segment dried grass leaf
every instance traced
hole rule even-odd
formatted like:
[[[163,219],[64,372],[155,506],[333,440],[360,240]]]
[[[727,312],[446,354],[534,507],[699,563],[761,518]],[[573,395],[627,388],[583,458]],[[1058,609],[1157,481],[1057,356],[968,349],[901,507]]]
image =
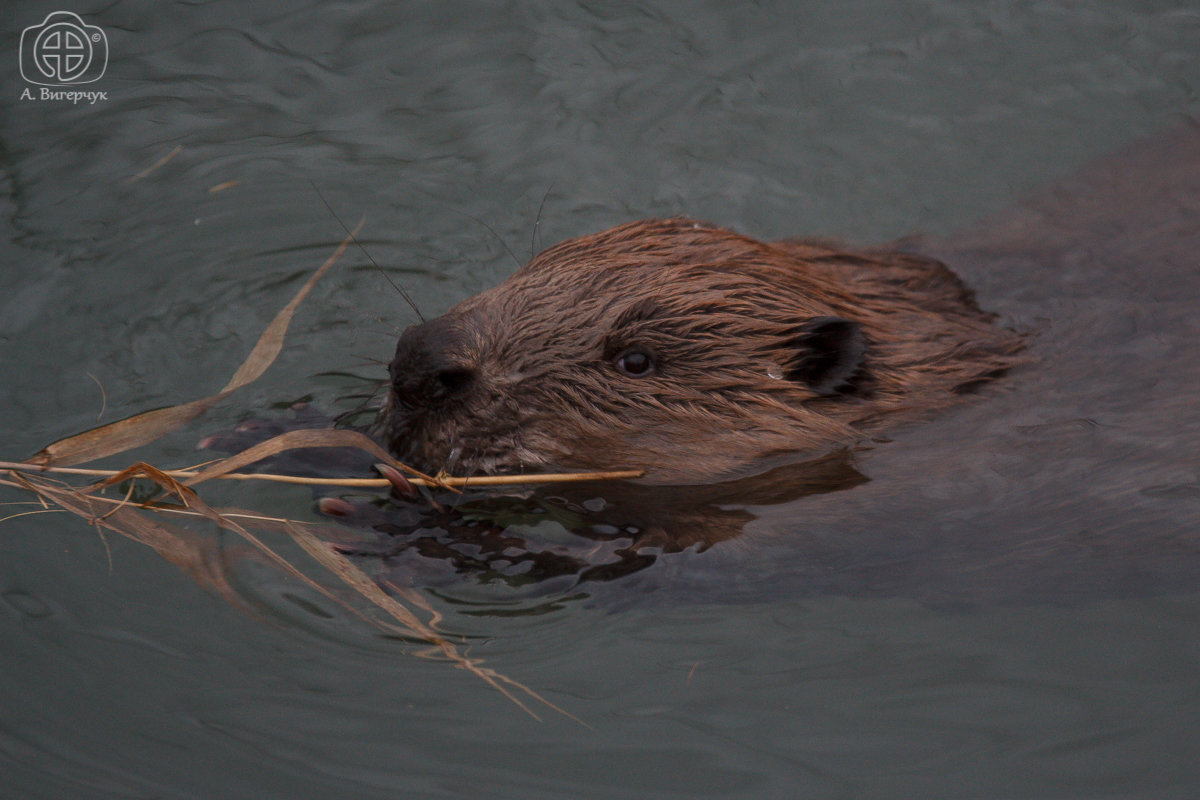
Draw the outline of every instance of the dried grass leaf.
[[[301,429],[283,433],[215,463],[185,481],[185,485],[192,486],[211,479],[217,478],[266,458],[292,449],[320,447],[345,447],[361,449],[378,459],[410,474],[432,482],[434,479],[398,461],[371,438],[360,432],[346,429]]]
[[[211,541],[201,540],[164,521],[157,515],[145,512],[132,505],[113,506],[109,500],[88,496],[65,484],[57,484],[46,479],[20,475],[15,478],[40,498],[52,502],[61,509],[77,515],[98,527],[118,533],[150,547],[163,558],[183,571],[199,584],[244,611],[252,611],[229,581],[218,552]]]
[[[31,464],[41,467],[74,465],[117,454],[151,442],[182,427],[232,392],[256,379],[270,366],[281,351],[284,337],[295,311],[317,282],[332,266],[343,253],[363,224],[362,220],[326,261],[305,283],[293,298],[276,316],[260,337],[254,348],[224,388],[217,394],[183,404],[142,413],[59,440],[49,445],[27,460]]]
[[[151,442],[183,426],[200,415],[220,399],[221,394],[187,403],[145,412],[59,440],[47,446],[29,459],[28,463],[43,468],[54,466],[68,466],[91,461],[110,455],[120,453]]]
[[[406,630],[420,632],[421,638],[437,646],[445,656],[461,668],[471,672],[486,682],[536,719],[542,719],[508,687],[518,689],[539,702],[575,720],[580,720],[523,685],[480,665],[478,661],[464,656],[452,645],[423,623],[408,609],[387,593],[346,558],[307,532],[297,528],[293,532],[293,537],[315,559],[370,601],[399,621]]]

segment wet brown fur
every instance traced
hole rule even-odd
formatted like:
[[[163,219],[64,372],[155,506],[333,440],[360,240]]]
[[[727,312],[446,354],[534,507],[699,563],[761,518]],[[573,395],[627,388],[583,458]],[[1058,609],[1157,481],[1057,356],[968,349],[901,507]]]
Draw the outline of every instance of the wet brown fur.
[[[819,454],[847,445],[903,412],[922,412],[947,405],[964,392],[1010,368],[1022,347],[1021,336],[997,326],[945,265],[926,257],[885,249],[855,251],[803,240],[766,243],[700,222],[678,219],[637,221],[561,243],[540,254],[501,285],[462,302],[442,317],[404,332],[391,367],[392,386],[379,417],[379,432],[397,455],[423,469],[471,473],[642,468],[653,483],[699,483],[761,468],[779,454]],[[811,326],[836,319],[835,330],[856,330],[866,350],[827,385],[807,380]],[[615,359],[632,348],[652,356],[653,374],[633,378],[617,369]]]

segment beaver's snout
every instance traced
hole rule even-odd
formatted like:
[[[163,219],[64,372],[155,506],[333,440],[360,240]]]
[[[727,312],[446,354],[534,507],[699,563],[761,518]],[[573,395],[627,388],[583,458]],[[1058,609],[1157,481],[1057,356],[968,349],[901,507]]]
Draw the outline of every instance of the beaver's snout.
[[[389,367],[393,400],[411,408],[435,408],[447,405],[469,393],[479,378],[479,366],[471,348],[472,338],[460,319],[447,316],[409,327],[401,336],[393,359]]]
[[[458,470],[461,474],[506,471],[543,463],[544,457],[524,447],[522,392],[505,381],[506,372],[497,372],[495,347],[484,316],[460,308],[438,318],[407,328],[400,338],[390,368],[390,386],[375,429],[393,453],[407,463],[432,472]]]

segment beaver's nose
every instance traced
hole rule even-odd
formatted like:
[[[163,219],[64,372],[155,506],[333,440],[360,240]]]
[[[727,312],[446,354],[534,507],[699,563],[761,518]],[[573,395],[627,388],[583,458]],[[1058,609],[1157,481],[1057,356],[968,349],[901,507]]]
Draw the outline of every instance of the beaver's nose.
[[[393,392],[396,398],[414,407],[439,405],[467,394],[478,378],[477,360],[474,355],[474,339],[459,319],[440,317],[431,321],[408,327],[400,337],[394,358],[389,367]]]

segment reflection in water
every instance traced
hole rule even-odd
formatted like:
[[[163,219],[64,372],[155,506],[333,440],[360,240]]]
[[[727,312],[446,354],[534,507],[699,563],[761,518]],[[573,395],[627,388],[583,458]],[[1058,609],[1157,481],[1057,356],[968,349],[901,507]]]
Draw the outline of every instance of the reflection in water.
[[[414,506],[378,508],[363,520],[386,537],[375,545],[347,548],[352,552],[382,559],[389,580],[406,585],[436,582],[437,566],[480,581],[499,581],[516,588],[553,580],[554,592],[588,583],[618,579],[652,566],[661,555],[693,550],[697,553],[738,536],[755,516],[745,506],[783,504],[813,494],[846,490],[867,480],[852,467],[850,452],[840,451],[819,460],[779,467],[765,474],[712,486],[663,487],[634,484],[579,484],[536,490],[520,495],[490,493],[440,499],[453,503],[433,511]]]

